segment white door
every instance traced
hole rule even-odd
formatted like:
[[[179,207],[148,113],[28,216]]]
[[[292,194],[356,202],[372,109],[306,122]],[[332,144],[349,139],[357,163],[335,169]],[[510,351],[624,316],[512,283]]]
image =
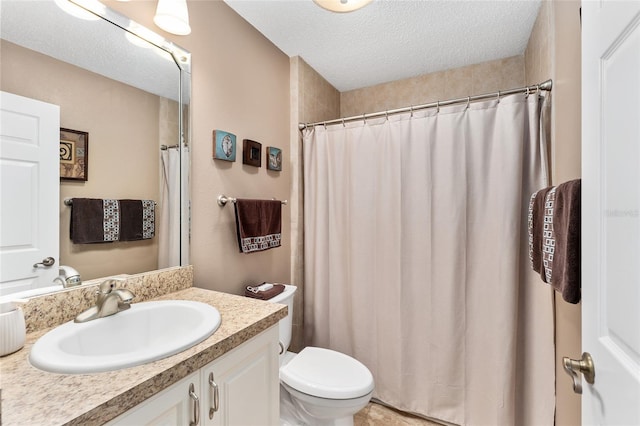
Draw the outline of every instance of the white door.
[[[582,73],[582,133],[583,137],[582,228],[582,327],[583,351],[591,353],[595,367],[594,385],[583,383],[582,410],[582,424],[621,425],[640,425],[640,1],[582,1]]]
[[[0,295],[52,285],[54,278],[58,276],[59,235],[59,107],[54,105],[0,91]],[[53,258],[55,263],[49,266],[43,265],[33,266],[49,257]]]

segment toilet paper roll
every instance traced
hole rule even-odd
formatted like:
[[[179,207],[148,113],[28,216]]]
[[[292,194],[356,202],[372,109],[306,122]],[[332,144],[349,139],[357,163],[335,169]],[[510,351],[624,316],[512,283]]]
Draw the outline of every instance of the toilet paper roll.
[[[23,347],[25,342],[26,334],[25,322],[23,312],[21,308],[17,307],[12,310],[0,314],[0,356],[4,356],[17,351]]]

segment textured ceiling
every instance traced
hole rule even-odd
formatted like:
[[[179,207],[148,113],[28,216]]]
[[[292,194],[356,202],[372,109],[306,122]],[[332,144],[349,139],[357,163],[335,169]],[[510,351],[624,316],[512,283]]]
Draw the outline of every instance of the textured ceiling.
[[[300,56],[341,92],[457,67],[523,54],[540,6],[541,0],[494,0],[490,1],[470,0],[376,0],[362,9],[351,13],[339,14],[326,11],[309,0],[224,0],[227,4],[289,56]]]
[[[126,32],[105,20],[85,20],[76,18],[63,11],[51,0],[0,0],[0,34],[1,38],[27,48],[163,97],[178,100],[179,90],[179,72],[177,66],[169,54],[147,43],[148,48],[139,47],[131,43],[125,36]]]

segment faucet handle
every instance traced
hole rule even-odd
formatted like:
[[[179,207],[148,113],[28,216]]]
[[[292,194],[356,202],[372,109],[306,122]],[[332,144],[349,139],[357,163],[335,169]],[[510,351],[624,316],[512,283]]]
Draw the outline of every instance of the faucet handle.
[[[126,282],[126,279],[122,278],[111,278],[104,281],[99,285],[99,289],[97,292],[98,295],[102,294],[103,295],[109,294],[110,293],[115,289],[118,282],[122,283]]]

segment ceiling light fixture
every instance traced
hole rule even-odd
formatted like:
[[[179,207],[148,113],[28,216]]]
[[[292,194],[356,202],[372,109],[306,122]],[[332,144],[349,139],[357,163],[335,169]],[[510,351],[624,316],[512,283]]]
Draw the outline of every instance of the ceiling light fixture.
[[[176,35],[187,35],[191,33],[191,29],[189,23],[188,9],[186,0],[158,0],[156,12],[154,19],[154,23],[163,30]]]
[[[342,13],[355,11],[369,4],[373,0],[313,0],[316,4],[325,9],[334,12]]]
[[[78,0],[73,1],[67,0],[54,0],[55,4],[63,10],[73,16],[85,20],[99,20],[100,17],[90,12],[92,6],[99,2],[82,1]]]

